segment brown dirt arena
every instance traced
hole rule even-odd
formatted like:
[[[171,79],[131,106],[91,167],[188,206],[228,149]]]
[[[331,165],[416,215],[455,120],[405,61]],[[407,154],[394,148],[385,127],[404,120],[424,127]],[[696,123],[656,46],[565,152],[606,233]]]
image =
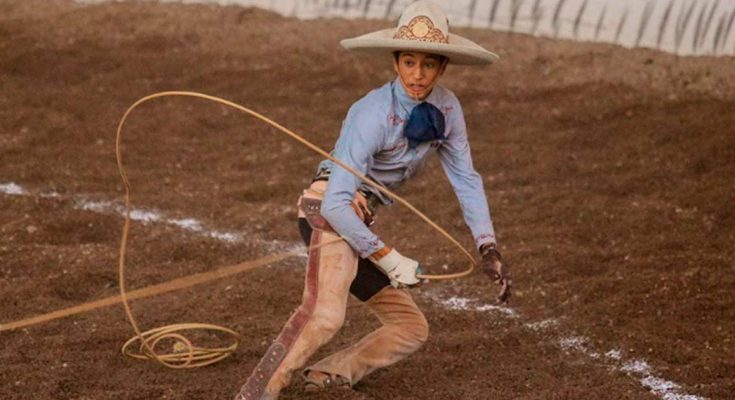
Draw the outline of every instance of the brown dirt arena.
[[[509,308],[451,309],[448,299],[472,299],[477,306],[491,303],[497,289],[478,273],[461,280],[427,285],[413,292],[431,323],[432,335],[423,350],[395,366],[372,374],[350,391],[306,396],[297,379],[281,398],[386,399],[644,399],[735,398],[735,268],[733,261],[735,206],[735,58],[682,58],[649,50],[567,42],[467,29],[459,31],[501,54],[502,61],[488,69],[451,67],[443,82],[463,101],[476,165],[485,180],[502,251],[514,268],[516,292]],[[114,130],[125,109],[141,96],[164,90],[195,90],[243,103],[277,120],[327,150],[332,146],[347,108],[364,93],[392,78],[390,61],[350,56],[338,46],[339,39],[392,24],[386,21],[294,20],[251,8],[142,3],[75,4],[65,1],[9,0],[0,2],[0,184],[16,183],[26,190],[25,195],[0,194],[0,322],[4,323],[117,294],[117,257],[122,221],[118,214],[83,209],[84,201],[121,203],[123,193],[114,158]],[[132,224],[128,287],[137,288],[275,252],[297,243],[294,200],[310,178],[320,158],[266,126],[232,110],[198,99],[157,100],[135,111],[125,132],[124,149],[136,206],[175,218],[195,218],[211,229],[243,233],[244,241],[229,243],[162,223]],[[231,358],[203,369],[176,371],[121,356],[119,348],[133,333],[119,305],[0,335],[0,399],[224,399],[233,397],[301,297],[304,261],[298,258],[194,288],[132,303],[144,329],[177,322],[206,322],[227,326],[243,334],[243,344]],[[449,246],[407,211],[396,206],[379,214],[379,229],[388,242],[426,263],[433,272],[463,268]],[[422,175],[400,193],[470,247],[470,237],[439,164],[434,159]],[[346,327],[319,355],[349,344],[377,323],[357,302],[351,304]]]

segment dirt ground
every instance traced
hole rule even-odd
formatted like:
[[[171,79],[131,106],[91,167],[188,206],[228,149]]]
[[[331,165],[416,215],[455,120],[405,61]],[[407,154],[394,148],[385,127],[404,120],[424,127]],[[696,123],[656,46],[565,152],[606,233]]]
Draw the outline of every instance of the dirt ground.
[[[497,290],[481,274],[415,289],[414,295],[430,321],[432,335],[423,349],[401,363],[368,376],[352,390],[307,396],[296,378],[281,398],[386,399],[646,399],[735,398],[735,269],[732,244],[735,237],[735,58],[682,58],[650,50],[559,41],[477,30],[457,29],[502,56],[500,62],[488,69],[450,67],[442,83],[457,93],[465,110],[476,168],[483,175],[502,252],[512,265],[517,290],[509,308],[450,309],[447,299],[468,299],[490,305]],[[0,324],[117,294],[117,257],[122,221],[116,213],[85,210],[79,199],[121,204],[123,191],[114,159],[114,130],[125,109],[140,97],[162,90],[194,90],[226,98],[258,110],[330,150],[349,105],[368,91],[392,78],[390,61],[352,56],[339,47],[339,39],[392,25],[387,21],[293,20],[260,10],[220,6],[142,3],[75,4],[67,1],[9,0],[0,2],[0,184],[16,183],[26,190],[25,195],[0,194]],[[272,129],[230,109],[199,100],[175,98],[150,102],[134,112],[126,129],[123,148],[133,188],[133,205],[175,218],[195,218],[214,229],[244,233],[246,240],[230,243],[161,223],[133,223],[130,248],[128,288],[140,287],[268,254],[297,241],[295,198],[311,177],[320,158]],[[143,328],[188,321],[221,324],[242,333],[243,343],[231,358],[209,367],[179,372],[121,356],[119,348],[133,333],[119,305],[0,334],[0,399],[231,399],[300,299],[304,259],[297,258],[182,291],[132,303]],[[387,242],[426,263],[433,272],[462,268],[461,259],[435,234],[403,208],[382,209],[378,228]],[[435,159],[422,174],[400,192],[470,248],[471,242],[456,201]],[[346,327],[319,355],[351,343],[377,323],[356,301],[350,305]],[[679,387],[656,390],[656,378]]]

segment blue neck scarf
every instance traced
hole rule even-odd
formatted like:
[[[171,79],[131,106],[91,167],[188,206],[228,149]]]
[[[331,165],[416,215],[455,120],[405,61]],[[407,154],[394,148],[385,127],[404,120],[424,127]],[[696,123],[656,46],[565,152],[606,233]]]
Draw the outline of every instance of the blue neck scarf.
[[[404,128],[404,135],[409,141],[409,147],[414,148],[419,144],[424,142],[438,140],[445,140],[444,132],[445,130],[445,119],[443,113],[435,106],[427,102],[422,102],[413,108]]]

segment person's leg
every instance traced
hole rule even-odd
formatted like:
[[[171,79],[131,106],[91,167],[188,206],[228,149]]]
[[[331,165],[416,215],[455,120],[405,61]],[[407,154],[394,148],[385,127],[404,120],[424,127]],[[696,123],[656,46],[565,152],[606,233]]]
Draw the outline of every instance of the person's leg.
[[[292,348],[267,386],[267,391],[276,392],[288,385],[294,370],[302,367],[308,358],[320,347],[330,340],[342,326],[344,322],[349,286],[354,278],[356,271],[357,256],[346,242],[342,241],[326,246],[320,249],[321,254],[319,264],[317,293],[315,306],[312,314]],[[322,242],[333,240],[339,236],[327,233],[322,233]]]
[[[316,363],[305,369],[306,380],[317,380],[327,376],[335,377],[340,376],[353,385],[365,376],[376,369],[394,364],[417,350],[428,338],[428,324],[423,314],[418,308],[406,289],[397,289],[389,285],[365,302],[382,323],[382,327],[364,337],[357,343]]]
[[[264,400],[276,399],[281,389],[288,385],[294,370],[302,367],[306,361],[318,348],[331,339],[343,324],[350,285],[355,276],[357,268],[357,255],[345,241],[341,241],[310,251],[304,292],[301,306],[295,311],[279,335],[242,388],[236,399],[245,400],[255,399]],[[340,238],[333,233],[313,231],[311,241],[312,246]],[[266,379],[268,385],[263,389]]]

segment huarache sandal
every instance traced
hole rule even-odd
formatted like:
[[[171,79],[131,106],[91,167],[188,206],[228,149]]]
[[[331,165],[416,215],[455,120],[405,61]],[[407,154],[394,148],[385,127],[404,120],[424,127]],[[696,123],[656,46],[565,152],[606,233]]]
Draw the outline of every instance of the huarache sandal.
[[[304,388],[305,392],[315,392],[332,389],[332,388],[345,389],[351,389],[351,384],[349,380],[341,375],[331,374],[325,372],[310,370],[304,371],[304,381],[305,379]]]

